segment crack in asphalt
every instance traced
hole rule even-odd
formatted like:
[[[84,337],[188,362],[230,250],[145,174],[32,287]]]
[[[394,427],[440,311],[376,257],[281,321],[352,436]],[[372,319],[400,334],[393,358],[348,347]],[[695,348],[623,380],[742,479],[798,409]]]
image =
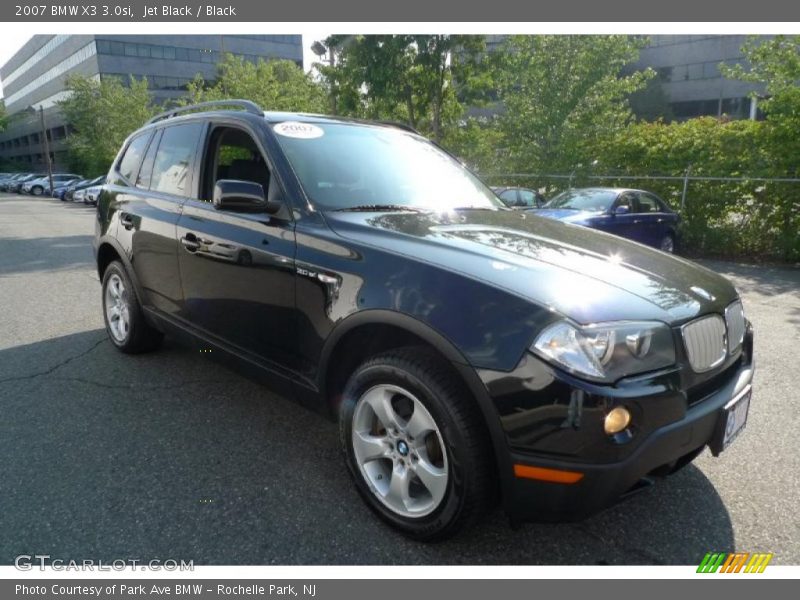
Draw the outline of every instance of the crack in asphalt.
[[[46,370],[31,374],[0,379],[0,385],[11,382],[30,380],[46,376],[51,374],[60,368],[74,361],[84,357],[94,350],[104,342],[108,341],[106,337],[104,337],[92,345],[87,349],[75,355],[69,357],[63,360]]]
[[[80,383],[105,389],[118,390],[131,390],[133,389],[147,391],[175,389],[184,387],[188,385],[221,385],[227,382],[219,381],[212,381],[194,380],[186,381],[170,384],[147,386],[142,386],[134,383],[124,384],[109,384],[89,379],[78,377],[54,377],[53,380],[60,381]]]

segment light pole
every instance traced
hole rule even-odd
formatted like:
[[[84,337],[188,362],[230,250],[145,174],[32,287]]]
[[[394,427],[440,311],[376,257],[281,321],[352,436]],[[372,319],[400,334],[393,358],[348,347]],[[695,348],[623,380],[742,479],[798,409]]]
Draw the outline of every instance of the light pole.
[[[50,192],[53,190],[53,182],[52,163],[50,157],[50,153],[49,142],[45,122],[44,109],[42,105],[40,105],[38,110],[40,121],[42,141],[41,142],[45,156]],[[28,111],[35,115],[37,110],[34,106],[29,106]]]
[[[332,45],[330,47],[326,47],[324,43],[320,41],[315,41],[311,46],[312,50],[321,60],[326,53],[328,54],[329,67],[335,67],[334,49]],[[331,99],[331,109],[334,116],[337,112],[337,105],[335,89],[335,84],[331,79],[330,83],[331,87],[330,93]]]

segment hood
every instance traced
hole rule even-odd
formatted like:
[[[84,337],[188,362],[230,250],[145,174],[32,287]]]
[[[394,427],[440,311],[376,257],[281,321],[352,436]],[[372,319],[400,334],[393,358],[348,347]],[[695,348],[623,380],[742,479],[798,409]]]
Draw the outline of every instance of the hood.
[[[333,231],[344,238],[436,265],[503,289],[583,323],[623,320],[657,320],[676,324],[708,312],[720,312],[736,298],[736,291],[726,279],[694,263],[606,233],[537,216],[540,212],[461,210],[448,213],[325,212],[325,217]]]

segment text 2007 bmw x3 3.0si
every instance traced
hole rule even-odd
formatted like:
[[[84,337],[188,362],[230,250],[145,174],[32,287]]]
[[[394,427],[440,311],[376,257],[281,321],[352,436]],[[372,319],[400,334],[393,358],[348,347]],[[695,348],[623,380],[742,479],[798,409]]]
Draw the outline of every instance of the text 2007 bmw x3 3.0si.
[[[95,246],[109,339],[124,353],[156,349],[164,333],[178,334],[263,376],[282,393],[315,404],[339,418],[343,457],[364,500],[383,519],[416,539],[442,539],[471,523],[499,501],[513,521],[575,519],[597,512],[650,478],[680,469],[707,447],[718,455],[745,426],[753,372],[753,336],[735,289],[726,279],[700,266],[624,239],[509,209],[460,163],[434,144],[401,126],[298,114],[271,113],[243,100],[166,112],[130,136],[118,155],[98,202]]]

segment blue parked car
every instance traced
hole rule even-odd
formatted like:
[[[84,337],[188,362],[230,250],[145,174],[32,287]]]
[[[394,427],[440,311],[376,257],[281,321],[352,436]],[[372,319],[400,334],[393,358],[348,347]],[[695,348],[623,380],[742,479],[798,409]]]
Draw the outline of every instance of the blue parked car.
[[[678,226],[680,219],[679,215],[669,208],[664,201],[653,193],[641,190],[621,188],[580,188],[567,190],[554,197],[541,208],[534,211],[537,215],[600,230],[652,246],[668,253],[674,253]]]

